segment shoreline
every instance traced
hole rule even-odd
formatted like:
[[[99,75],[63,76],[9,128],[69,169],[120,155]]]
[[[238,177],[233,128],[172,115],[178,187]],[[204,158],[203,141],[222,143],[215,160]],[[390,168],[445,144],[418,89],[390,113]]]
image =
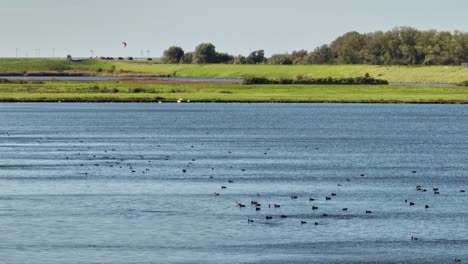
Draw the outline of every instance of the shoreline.
[[[173,101],[159,101],[127,100],[129,101],[119,100],[114,101],[110,100],[42,100],[8,100],[0,99],[0,104],[9,103],[67,103],[71,104],[86,103],[95,103],[102,104],[106,103],[139,104],[375,104],[377,105],[381,104],[410,105],[445,105],[443,104],[452,105],[464,105],[468,104],[468,101],[464,102],[420,102],[382,101],[234,101],[212,101],[214,100],[182,102],[180,103]]]

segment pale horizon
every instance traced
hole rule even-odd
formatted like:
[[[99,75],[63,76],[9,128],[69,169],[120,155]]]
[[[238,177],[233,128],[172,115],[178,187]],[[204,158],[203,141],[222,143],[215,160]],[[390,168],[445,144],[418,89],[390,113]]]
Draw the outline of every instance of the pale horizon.
[[[281,3],[261,0],[253,2],[245,0],[235,1],[204,0],[195,2],[186,0],[158,1],[141,0],[129,1],[108,1],[72,0],[68,1],[48,0],[42,1],[25,0],[12,3],[0,1],[0,20],[3,34],[0,57],[64,57],[69,54],[75,57],[103,56],[124,57],[148,57],[160,57],[165,49],[173,45],[181,46],[185,51],[193,51],[196,45],[203,42],[212,42],[219,52],[225,52],[235,55],[246,55],[253,50],[264,49],[267,55],[290,52],[301,49],[311,50],[323,44],[328,44],[337,37],[349,31],[357,31],[362,33],[391,30],[396,27],[408,26],[423,30],[458,31],[466,31],[468,23],[464,13],[468,6],[467,2],[453,0],[443,1],[406,1],[398,0],[387,3],[367,0],[353,1],[335,0],[323,2],[296,0]],[[121,42],[128,42],[128,48],[124,49]]]

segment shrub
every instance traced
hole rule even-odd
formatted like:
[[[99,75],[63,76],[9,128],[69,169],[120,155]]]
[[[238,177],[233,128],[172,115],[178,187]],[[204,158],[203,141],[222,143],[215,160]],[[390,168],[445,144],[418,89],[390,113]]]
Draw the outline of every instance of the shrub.
[[[145,92],[145,89],[140,87],[136,87],[136,88],[131,89],[131,92],[136,93],[140,93]]]
[[[264,77],[247,77],[243,79],[243,84],[247,85],[258,84],[273,84],[274,82],[274,81]]]
[[[299,75],[294,79],[283,78],[279,79],[269,79],[262,77],[247,77],[243,79],[243,84],[247,85],[258,84],[284,84],[282,85],[299,84],[309,85],[318,84],[345,85],[354,85],[358,84],[375,85],[387,85],[389,81],[379,79],[375,79],[369,76],[369,77],[343,78],[334,78],[330,77],[326,78],[307,78],[303,75]]]

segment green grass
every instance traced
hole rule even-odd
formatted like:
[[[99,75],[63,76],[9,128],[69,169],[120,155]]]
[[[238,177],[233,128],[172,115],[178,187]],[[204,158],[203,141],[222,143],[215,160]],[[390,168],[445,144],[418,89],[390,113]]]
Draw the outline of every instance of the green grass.
[[[460,66],[385,66],[363,65],[241,65],[225,65],[221,64],[211,65],[171,65],[163,64],[153,61],[112,61],[86,60],[78,62],[73,62],[65,60],[35,59],[0,59],[0,73],[45,72],[43,73],[54,72],[81,73],[93,75],[173,75],[178,76],[203,77],[241,78],[247,76],[265,77],[270,79],[285,78],[294,78],[299,74],[314,78],[332,77],[336,78],[355,77],[369,73],[372,77],[387,80],[391,82],[401,82],[456,83],[468,80],[468,69]],[[115,72],[109,72],[114,65]],[[98,72],[99,68],[103,72]]]
[[[333,85],[248,85],[232,84],[204,85],[194,84],[190,85],[176,84],[139,84],[124,82],[56,82],[17,84],[0,84],[0,101],[88,101],[111,102],[152,102],[157,101],[174,102],[180,98],[194,102],[317,102],[376,103],[468,103],[468,89],[461,87],[432,87],[410,86],[399,86]]]

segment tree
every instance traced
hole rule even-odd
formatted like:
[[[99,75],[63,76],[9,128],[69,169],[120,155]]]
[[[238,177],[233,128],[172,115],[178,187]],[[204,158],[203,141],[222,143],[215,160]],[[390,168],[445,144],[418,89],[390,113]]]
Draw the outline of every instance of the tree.
[[[334,59],[333,52],[331,48],[327,45],[322,45],[314,50],[314,51],[308,54],[306,59],[307,63],[312,64],[332,64]]]
[[[215,63],[217,58],[216,50],[214,45],[210,43],[202,43],[197,46],[193,54],[192,62],[196,64],[200,64]]]
[[[247,64],[247,60],[245,56],[239,55],[235,57],[233,61],[233,64]]]
[[[365,35],[361,35],[360,33],[356,32],[348,32],[331,43],[331,48],[335,56],[335,60],[337,63],[348,64],[353,64],[362,63],[362,58],[361,54],[365,43]]]
[[[175,64],[179,63],[185,54],[183,49],[181,47],[175,46],[173,46],[164,51],[162,60],[163,60],[164,63]]]
[[[268,64],[286,65],[290,65],[294,63],[293,62],[291,58],[291,55],[287,54],[275,54],[271,56],[267,61]]]
[[[308,52],[306,50],[302,49],[303,50],[293,51],[291,55],[291,59],[293,64],[304,64],[306,60]]]
[[[183,56],[180,61],[180,63],[187,64],[191,64],[193,60],[193,52],[186,52]]]
[[[266,61],[266,59],[264,55],[264,50],[255,50],[257,51],[253,51],[247,58],[247,63],[250,64],[257,64],[262,63]]]
[[[233,63],[234,59],[234,56],[230,55],[226,53],[220,53],[216,52],[216,59],[214,63]]]

